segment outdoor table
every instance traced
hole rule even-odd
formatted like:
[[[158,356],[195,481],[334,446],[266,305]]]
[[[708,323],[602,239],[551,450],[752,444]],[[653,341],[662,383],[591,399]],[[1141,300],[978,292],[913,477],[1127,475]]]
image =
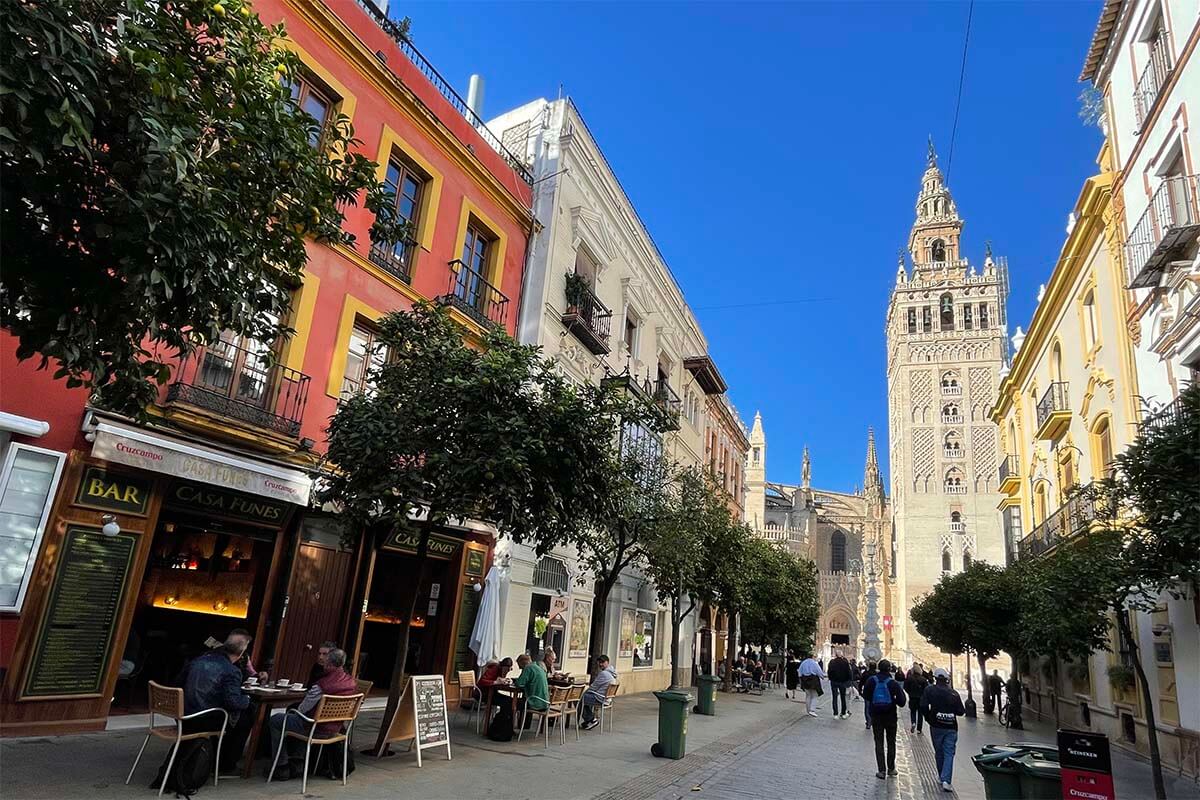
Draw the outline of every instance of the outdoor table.
[[[523,696],[523,690],[515,686],[502,684],[494,684],[487,687],[486,706],[483,722],[483,736],[487,736],[492,714],[492,709],[494,701],[494,695],[497,691],[507,695],[511,698],[514,727],[517,723],[518,700]]]
[[[279,690],[260,687],[243,687],[243,692],[258,703],[244,758],[242,776],[247,779],[252,776],[254,763],[263,731],[271,709],[300,702],[306,696],[307,690]]]

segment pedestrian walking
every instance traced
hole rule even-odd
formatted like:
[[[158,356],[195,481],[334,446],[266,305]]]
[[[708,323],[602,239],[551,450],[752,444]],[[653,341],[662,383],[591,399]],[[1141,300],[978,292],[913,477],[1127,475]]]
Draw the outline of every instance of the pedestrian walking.
[[[816,660],[807,653],[799,668],[800,686],[805,690],[807,714],[812,717],[817,717],[816,706],[817,699],[824,693],[820,682],[827,677],[824,671]]]
[[[787,654],[787,659],[785,667],[785,698],[790,700],[795,699],[798,685],[799,687],[800,677],[799,671],[801,663],[794,651],[789,650]]]
[[[830,662],[827,672],[831,686],[832,700],[832,711],[834,719],[844,719],[850,716],[847,704],[847,689],[852,683],[853,675],[850,663],[838,650]]]
[[[903,687],[908,697],[908,705],[910,712],[910,733],[921,733],[923,720],[919,712],[919,706],[922,695],[927,686],[921,666],[918,662],[909,671],[908,676],[903,683]]]
[[[934,670],[935,684],[926,688],[922,696],[920,706],[921,712],[929,724],[931,737],[935,753],[935,758],[942,790],[948,792],[952,791],[953,762],[956,750],[958,726],[957,717],[965,715],[965,709],[960,696],[949,685],[949,676],[945,669],[939,668]]]
[[[1004,682],[999,674],[998,670],[994,670],[991,676],[987,678],[985,701],[985,713],[991,714],[995,708],[999,703],[1002,695]]]
[[[866,681],[864,694],[870,717],[869,723],[873,733],[877,770],[876,777],[880,779],[897,774],[895,767],[896,749],[896,735],[898,719],[897,709],[905,706],[906,700],[903,688],[892,676],[892,665],[884,658],[878,664],[877,673]]]
[[[865,688],[866,682],[875,674],[876,666],[874,662],[867,662],[859,675],[857,688],[859,696],[864,702],[864,711],[865,725],[866,729],[871,729],[870,704],[869,699],[865,693]]]

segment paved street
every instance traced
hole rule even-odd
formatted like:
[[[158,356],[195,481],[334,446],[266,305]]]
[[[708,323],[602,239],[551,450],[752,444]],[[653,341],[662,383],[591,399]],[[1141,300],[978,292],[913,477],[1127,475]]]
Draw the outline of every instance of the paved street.
[[[346,788],[320,777],[309,784],[309,796],[336,798],[418,798],[432,800],[475,797],[504,798],[550,797],[607,800],[676,800],[683,797],[716,799],[853,798],[925,800],[946,796],[936,786],[932,750],[927,737],[910,736],[904,728],[898,736],[897,777],[882,782],[874,777],[872,739],[860,720],[862,703],[852,703],[853,718],[839,721],[828,716],[828,694],[818,719],[804,716],[802,703],[788,702],[778,692],[760,697],[719,696],[717,718],[689,717],[688,756],[679,762],[654,759],[648,752],[656,731],[656,700],[649,694],[621,698],[614,734],[585,733],[577,745],[572,731],[564,748],[553,741],[547,750],[538,742],[499,744],[480,739],[462,718],[453,720],[453,762],[431,751],[421,770],[407,753],[378,762],[361,756]],[[152,745],[130,788],[121,783],[142,736],[134,731],[87,735],[0,741],[0,795],[17,800],[48,798],[134,798],[154,796],[146,787],[163,756],[163,744]],[[983,787],[969,760],[982,744],[1013,738],[990,719],[962,722],[955,786],[960,800],[983,800]],[[223,780],[219,788],[206,787],[202,796],[234,799],[269,796],[293,796],[300,791],[298,781],[269,786],[257,777],[251,781]],[[1122,800],[1138,800],[1152,796],[1148,766],[1115,751],[1117,795]],[[1196,797],[1196,785],[1168,779],[1168,792],[1173,799]],[[363,747],[377,727],[380,711],[367,714],[356,740]],[[1053,742],[1048,726],[1032,726],[1016,738]]]

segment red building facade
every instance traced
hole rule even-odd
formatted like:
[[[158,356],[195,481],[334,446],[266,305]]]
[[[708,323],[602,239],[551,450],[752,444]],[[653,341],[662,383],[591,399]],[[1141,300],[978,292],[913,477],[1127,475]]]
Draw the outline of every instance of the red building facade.
[[[469,339],[494,324],[514,333],[532,220],[530,175],[431,66],[367,0],[258,0],[253,6],[266,23],[282,22],[305,70],[295,92],[298,104],[318,119],[349,116],[362,152],[375,160],[413,228],[415,241],[388,246],[371,243],[369,211],[351,207],[344,223],[357,239],[353,248],[311,243],[303,282],[293,298],[289,340],[273,344],[229,339],[212,343],[179,366],[143,424],[89,406],[87,392],[69,389],[31,362],[17,363],[13,338],[0,331],[0,465],[0,511],[16,514],[10,551],[0,590],[0,732],[8,735],[100,729],[110,714],[143,707],[147,680],[164,681],[211,636],[220,639],[234,627],[254,634],[253,661],[278,675],[305,680],[318,643],[333,638],[349,652],[359,676],[387,685],[399,624],[411,624],[417,645],[405,671],[446,674],[471,665],[463,642],[473,620],[474,585],[491,559],[492,533],[483,525],[441,531],[420,604],[420,616],[401,619],[391,588],[418,574],[402,536],[375,543],[340,530],[336,516],[311,507],[311,486],[327,423],[344,393],[363,390],[374,323],[384,314],[424,299],[448,305]]]

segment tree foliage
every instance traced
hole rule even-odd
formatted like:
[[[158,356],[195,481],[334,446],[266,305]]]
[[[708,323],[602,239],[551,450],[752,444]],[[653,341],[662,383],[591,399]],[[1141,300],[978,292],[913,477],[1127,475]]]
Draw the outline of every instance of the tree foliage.
[[[789,641],[799,647],[812,647],[816,631],[819,608],[818,573],[814,563],[766,540],[755,537],[750,543],[748,565],[745,578],[748,586],[748,601],[742,612],[742,628],[744,637],[751,641],[774,642],[786,635]]]
[[[213,341],[224,329],[270,343],[280,334],[292,291],[300,284],[308,238],[350,244],[354,238],[342,228],[343,208],[361,201],[377,215],[375,233],[388,240],[400,232],[373,162],[356,152],[350,120],[340,115],[321,130],[293,105],[289,87],[300,72],[297,57],[277,45],[285,31],[264,25],[243,0],[177,0],[167,3],[154,0],[11,0],[0,17],[0,188],[2,192],[0,323],[19,338],[18,357],[38,357],[70,385],[103,388],[106,401],[123,411],[139,414],[169,376],[171,362],[199,341]]]
[[[958,654],[970,648],[983,661],[994,657],[1001,651],[1012,651],[1016,644],[1017,600],[1018,594],[1009,571],[978,560],[960,573],[944,576],[931,592],[919,599],[911,609],[911,617],[921,635],[945,653]]]

